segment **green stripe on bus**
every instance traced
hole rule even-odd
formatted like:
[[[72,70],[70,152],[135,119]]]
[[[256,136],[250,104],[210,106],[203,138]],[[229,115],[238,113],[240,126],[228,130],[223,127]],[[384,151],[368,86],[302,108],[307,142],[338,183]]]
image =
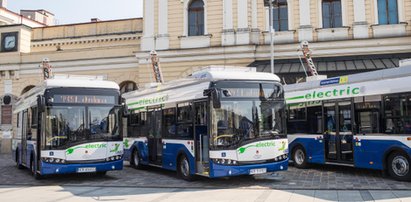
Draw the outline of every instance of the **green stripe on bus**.
[[[288,98],[285,100],[291,100],[302,99],[306,97],[304,96],[297,96],[295,97]]]

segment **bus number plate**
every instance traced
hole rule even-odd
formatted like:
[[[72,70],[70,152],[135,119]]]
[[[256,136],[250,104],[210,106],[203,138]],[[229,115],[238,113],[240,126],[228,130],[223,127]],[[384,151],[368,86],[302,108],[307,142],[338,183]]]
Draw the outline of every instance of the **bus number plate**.
[[[83,168],[78,168],[77,171],[79,173],[83,173],[96,172],[96,167],[85,167]]]
[[[265,168],[262,168],[258,169],[250,169],[250,175],[261,174],[268,172],[267,171],[267,169]]]

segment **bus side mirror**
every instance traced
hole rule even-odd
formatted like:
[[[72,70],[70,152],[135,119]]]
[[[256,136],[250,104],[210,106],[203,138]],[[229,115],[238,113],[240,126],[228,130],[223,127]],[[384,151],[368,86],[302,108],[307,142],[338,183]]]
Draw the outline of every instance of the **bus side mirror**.
[[[40,113],[45,111],[45,107],[46,105],[44,96],[39,95],[37,98],[38,108],[38,112]]]
[[[215,108],[221,108],[221,90],[216,88],[211,88],[213,89],[207,89],[203,91],[203,95],[206,96],[211,96],[212,101],[214,109]]]
[[[213,107],[217,109],[220,108],[221,108],[221,91],[218,89],[214,89],[212,92],[212,97]]]

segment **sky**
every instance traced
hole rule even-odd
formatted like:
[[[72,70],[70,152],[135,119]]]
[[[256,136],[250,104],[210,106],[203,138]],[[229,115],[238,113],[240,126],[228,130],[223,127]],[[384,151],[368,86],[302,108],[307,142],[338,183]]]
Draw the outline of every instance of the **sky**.
[[[8,0],[8,9],[17,13],[21,10],[27,10],[44,9],[54,14],[58,24],[69,24],[74,23],[89,22],[91,18],[98,18],[101,20],[113,20],[118,19],[142,17],[143,0]]]

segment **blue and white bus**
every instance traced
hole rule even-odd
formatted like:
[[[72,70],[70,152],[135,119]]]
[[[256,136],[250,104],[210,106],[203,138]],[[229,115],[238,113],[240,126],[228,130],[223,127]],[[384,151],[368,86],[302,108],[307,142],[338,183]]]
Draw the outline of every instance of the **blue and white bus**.
[[[290,85],[285,86],[285,95],[288,108],[287,126],[290,151],[295,167],[304,168],[310,163],[342,165],[386,171],[394,178],[398,180],[411,180],[411,171],[410,167],[411,159],[411,65],[397,68],[376,71]]]
[[[226,67],[210,67],[207,69],[196,72],[187,78],[177,80],[164,84],[123,94],[129,110],[127,135],[124,139],[125,155],[125,160],[129,160],[132,166],[138,168],[147,165],[155,166],[176,171],[182,179],[190,180],[195,174],[212,178],[242,175],[251,175],[286,170],[288,166],[288,144],[285,132],[285,110],[284,91],[279,79],[276,75],[265,73],[257,73],[254,68]]]
[[[121,170],[123,165],[122,113],[122,108],[120,101],[119,87],[116,83],[96,77],[80,76],[69,76],[61,75],[51,79],[46,80],[40,85],[35,87],[21,96],[15,106],[14,112],[17,116],[16,133],[13,139],[12,150],[13,158],[16,162],[18,168],[28,167],[36,179],[46,175],[56,174],[93,172],[102,175],[111,170]]]

